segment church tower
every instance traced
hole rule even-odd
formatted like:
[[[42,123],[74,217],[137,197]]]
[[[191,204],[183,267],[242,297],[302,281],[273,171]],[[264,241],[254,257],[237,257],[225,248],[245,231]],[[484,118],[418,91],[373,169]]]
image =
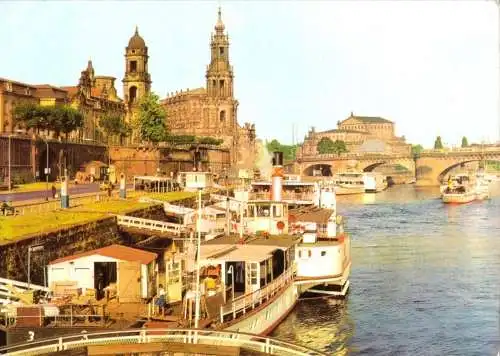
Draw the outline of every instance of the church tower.
[[[143,38],[139,34],[137,26],[134,34],[130,39],[125,51],[125,75],[123,81],[124,98],[127,109],[130,111],[135,107],[143,95],[149,93],[151,86],[151,78],[148,69],[148,49]]]
[[[229,48],[229,37],[225,32],[225,26],[222,20],[221,9],[219,6],[218,17],[215,27],[215,33],[212,33],[210,45],[211,53],[210,63],[207,67],[206,76],[207,99],[213,104],[216,110],[211,121],[215,121],[215,125],[219,134],[230,134],[234,135],[237,128],[237,110],[238,102],[234,99],[233,86],[233,69],[230,63]]]

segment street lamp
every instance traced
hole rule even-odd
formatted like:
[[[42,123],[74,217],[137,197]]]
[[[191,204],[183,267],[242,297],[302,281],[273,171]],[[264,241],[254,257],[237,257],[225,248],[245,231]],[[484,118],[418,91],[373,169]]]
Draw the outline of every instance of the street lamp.
[[[201,233],[201,218],[202,212],[201,208],[202,190],[200,187],[198,190],[198,205],[197,228],[197,249],[196,264],[195,299],[195,329],[197,329],[199,324],[200,312],[200,267]]]
[[[48,140],[46,137],[45,141],[46,147],[46,166],[45,170],[46,186],[46,201],[50,200],[49,199],[49,185],[48,181],[50,172],[49,163],[49,147]]]

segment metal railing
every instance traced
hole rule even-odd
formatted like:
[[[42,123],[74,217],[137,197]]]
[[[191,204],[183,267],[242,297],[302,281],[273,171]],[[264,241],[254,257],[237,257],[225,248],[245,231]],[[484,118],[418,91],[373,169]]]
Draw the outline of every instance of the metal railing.
[[[236,318],[239,313],[245,314],[247,311],[255,308],[271,298],[279,291],[293,282],[296,272],[296,266],[293,265],[277,278],[262,288],[254,292],[236,298],[232,301],[220,306],[220,322],[223,323],[226,321],[225,316],[229,315],[233,316],[231,320]]]
[[[15,205],[15,215],[23,215],[53,211],[61,208],[61,203],[60,199],[54,199],[56,200],[42,201],[33,203],[29,203],[25,204],[21,203]],[[112,192],[111,197],[106,193],[101,192],[97,193],[92,193],[86,194],[82,196],[70,196],[69,205],[70,208],[76,207],[82,205],[97,203],[107,202],[114,199],[117,199],[119,195],[119,192]]]
[[[9,355],[38,355],[44,353],[55,352],[95,345],[138,344],[137,352],[140,352],[140,344],[155,343],[161,342],[166,343],[176,343],[206,345],[239,347],[244,350],[260,352],[271,355],[313,355],[324,356],[328,354],[299,345],[271,338],[244,333],[238,333],[226,331],[219,331],[188,329],[148,329],[144,328],[96,333],[84,333],[56,338],[39,340],[27,343],[19,344],[0,349],[0,354],[5,353]]]
[[[151,230],[151,231],[168,232],[178,235],[180,235],[183,229],[183,225],[179,224],[147,219],[121,215],[117,215],[117,221],[118,225],[129,227]]]
[[[282,200],[289,201],[312,201],[316,198],[315,197],[314,193],[308,193],[306,192],[302,193],[288,192],[284,191],[283,193],[282,191]],[[270,200],[271,197],[270,192],[250,192],[249,195],[249,199],[254,200]]]

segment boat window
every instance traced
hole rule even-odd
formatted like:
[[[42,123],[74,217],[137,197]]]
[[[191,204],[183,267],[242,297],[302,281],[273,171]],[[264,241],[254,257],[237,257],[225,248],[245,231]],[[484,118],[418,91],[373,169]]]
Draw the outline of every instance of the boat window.
[[[321,256],[326,256],[326,251],[321,251]]]
[[[281,210],[282,206],[280,205],[273,205],[273,217],[282,217],[282,208]]]
[[[298,257],[301,258],[302,256],[302,252],[300,249],[298,252]]]
[[[310,250],[308,250],[308,256],[309,258],[312,257],[312,251]]]
[[[257,285],[258,281],[257,280],[257,272],[258,264],[256,263],[252,263],[250,264],[251,268],[250,274],[251,280],[251,284],[253,285]]]
[[[249,205],[248,208],[248,217],[255,217],[255,207],[253,205]]]

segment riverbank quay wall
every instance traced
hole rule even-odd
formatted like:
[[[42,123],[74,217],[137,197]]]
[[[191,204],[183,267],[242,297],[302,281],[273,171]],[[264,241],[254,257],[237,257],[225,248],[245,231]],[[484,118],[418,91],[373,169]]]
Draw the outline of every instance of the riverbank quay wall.
[[[28,250],[30,246],[44,245],[43,251],[31,253],[30,271],[32,284],[44,285],[44,269],[48,262],[58,258],[88,251],[114,244],[119,244],[127,246],[132,246],[148,238],[153,234],[124,232],[119,229],[116,216],[105,216],[105,217],[84,223],[20,237],[14,241],[0,244],[0,277],[23,282],[28,282]],[[130,212],[125,215],[162,221],[167,221],[167,217],[161,204],[157,204]],[[197,203],[195,196],[169,203],[195,208]]]
[[[140,146],[129,146],[125,147],[117,146],[110,147],[110,160],[111,164],[115,165],[117,171],[125,173],[127,177],[149,175],[154,175],[160,172],[169,176],[184,171],[192,171],[196,167],[203,171],[211,171],[219,174],[231,168],[231,159],[229,149],[213,145],[178,145],[174,147]]]
[[[67,169],[70,177],[91,161],[98,161],[115,165],[119,173],[124,173],[128,176],[141,175],[153,175],[160,171],[166,173],[182,171],[192,171],[196,165],[203,170],[210,170],[215,173],[219,173],[230,168],[231,164],[229,149],[213,145],[201,144],[158,147],[148,146],[108,146],[101,144],[75,140],[66,141],[48,138],[44,139],[27,135],[0,134],[0,184],[8,180],[9,166],[14,184],[28,183],[37,180],[45,180],[45,167],[50,167],[49,181],[53,181]]]

